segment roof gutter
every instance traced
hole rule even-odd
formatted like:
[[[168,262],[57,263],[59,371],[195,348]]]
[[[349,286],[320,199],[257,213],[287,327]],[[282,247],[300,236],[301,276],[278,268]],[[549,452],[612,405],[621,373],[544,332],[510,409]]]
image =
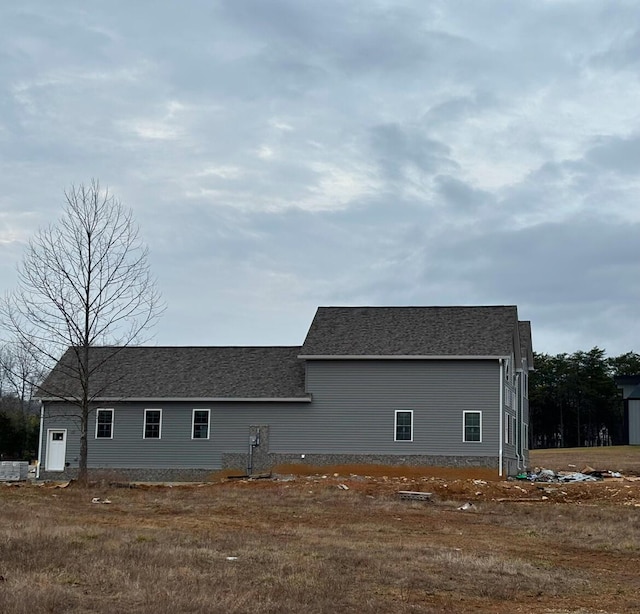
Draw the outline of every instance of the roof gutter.
[[[502,360],[508,356],[504,356],[494,355],[381,355],[364,355],[298,355],[297,358],[308,360],[497,360]]]
[[[515,383],[516,392],[514,395],[517,404],[515,408],[516,418],[516,426],[514,430],[514,438],[515,452],[518,471],[524,467],[524,462],[521,454],[522,440],[522,390],[521,381],[522,373],[520,372],[516,374]]]
[[[98,402],[102,403],[111,402],[186,402],[192,403],[197,402],[209,403],[228,402],[274,402],[297,403],[310,403],[312,399],[311,395],[303,397],[123,397],[94,397],[91,402]],[[69,397],[38,397],[39,402],[74,402],[76,399]]]

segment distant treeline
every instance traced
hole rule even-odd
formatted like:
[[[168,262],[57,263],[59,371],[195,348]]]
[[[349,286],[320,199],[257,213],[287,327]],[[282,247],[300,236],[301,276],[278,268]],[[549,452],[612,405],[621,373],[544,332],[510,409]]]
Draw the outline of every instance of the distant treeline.
[[[580,351],[570,354],[549,355],[536,353],[534,357],[535,370],[531,374],[529,380],[530,420],[529,428],[530,448],[568,447],[614,445],[626,443],[622,399],[614,381],[615,376],[640,374],[640,355],[632,352],[608,359],[603,350],[595,346],[591,351]],[[39,417],[32,399],[34,385],[27,384],[40,378],[39,374],[33,372],[35,367],[22,355],[5,346],[0,348],[0,460],[36,459],[39,430]],[[16,362],[22,367],[19,371],[15,368]]]
[[[0,345],[0,460],[34,460],[37,456],[39,424],[38,406],[33,400],[36,383],[42,379],[41,369],[28,348],[24,344],[15,343]]]
[[[615,357],[605,357],[605,350],[595,347],[589,351],[578,351],[572,354],[565,353],[556,355],[534,354],[534,369],[529,380],[530,422],[530,448],[594,446],[625,444],[626,440],[622,399],[614,381],[615,376],[640,374],[640,355],[632,352]]]
[[[34,460],[37,456],[37,451],[39,431],[39,417],[34,407],[24,410],[19,399],[15,396],[7,395],[0,398],[0,460]]]

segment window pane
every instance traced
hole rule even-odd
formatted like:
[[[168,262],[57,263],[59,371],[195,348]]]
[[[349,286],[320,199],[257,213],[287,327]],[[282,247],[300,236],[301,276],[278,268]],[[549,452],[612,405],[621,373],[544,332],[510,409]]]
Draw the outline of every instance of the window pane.
[[[96,438],[112,438],[113,411],[98,410],[97,415],[97,427]]]
[[[209,411],[200,410],[198,411],[194,411],[193,420],[193,439],[204,439],[208,438],[208,433]]]
[[[145,438],[160,438],[160,420],[161,412],[157,410],[147,411],[145,414]]]
[[[465,418],[464,441],[469,442],[481,442],[480,412],[468,412],[464,414]]]
[[[401,441],[411,441],[412,437],[412,413],[409,411],[400,411],[396,413],[396,440]]]

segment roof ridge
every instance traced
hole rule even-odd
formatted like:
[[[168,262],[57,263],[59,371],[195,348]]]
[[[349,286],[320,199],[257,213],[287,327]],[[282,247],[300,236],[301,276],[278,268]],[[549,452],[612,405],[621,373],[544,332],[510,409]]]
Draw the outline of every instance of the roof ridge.
[[[111,346],[91,346],[92,349],[118,349],[122,350],[127,349],[147,349],[151,350],[162,349],[169,349],[173,350],[178,349],[289,349],[300,348],[302,345],[131,345],[119,346],[113,345]]]
[[[385,305],[326,305],[318,306],[318,309],[360,309],[364,308],[373,309],[437,309],[460,308],[478,310],[476,309],[493,308],[517,308],[517,304],[508,304],[473,305]]]

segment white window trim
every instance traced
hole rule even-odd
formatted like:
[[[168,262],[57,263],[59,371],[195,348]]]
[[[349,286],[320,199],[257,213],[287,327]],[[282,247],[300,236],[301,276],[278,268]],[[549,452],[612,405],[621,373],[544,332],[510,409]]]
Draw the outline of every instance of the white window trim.
[[[144,410],[143,430],[142,434],[144,439],[162,439],[162,421],[163,423],[162,413],[163,413],[161,408],[149,408]],[[160,412],[159,430],[159,434],[158,438],[151,437],[149,438],[146,437],[147,412],[151,411],[155,411]]]
[[[468,443],[475,444],[482,443],[483,429],[483,418],[481,410],[463,410],[462,436],[463,443]],[[466,414],[472,414],[470,413],[479,414],[480,419],[479,422],[480,433],[480,437],[478,441],[466,440]]]
[[[211,410],[207,408],[202,408],[200,409],[193,409],[192,415],[191,432],[191,440],[206,440],[210,439],[211,414]],[[207,431],[206,438],[198,438],[194,437],[195,427],[195,412],[207,412]]]
[[[98,408],[96,411],[95,423],[96,421],[95,430],[95,439],[113,439],[114,429],[114,409],[110,408]],[[100,412],[111,412],[111,437],[98,437],[98,425],[99,423],[98,416]]]
[[[510,424],[511,416],[505,410],[504,415],[504,440],[505,444],[510,444],[510,436],[509,438],[510,430]]]
[[[507,385],[505,387],[505,406],[508,407],[512,407],[513,405],[512,400],[513,402],[513,392],[510,387]]]
[[[394,411],[394,442],[407,443],[413,442],[414,430],[414,423],[413,410],[407,409],[402,409]],[[411,417],[411,434],[410,439],[397,439],[397,428],[398,424],[397,422],[399,413],[410,413]]]

